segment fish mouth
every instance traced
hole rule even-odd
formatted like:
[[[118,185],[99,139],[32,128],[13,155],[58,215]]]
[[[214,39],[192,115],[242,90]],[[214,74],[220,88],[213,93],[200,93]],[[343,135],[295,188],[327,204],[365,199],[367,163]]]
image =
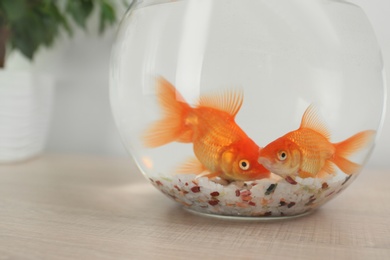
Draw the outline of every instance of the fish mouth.
[[[263,165],[263,166],[269,170],[270,170],[272,163],[271,165],[271,160],[267,159],[269,158],[263,157],[259,157],[258,160],[259,163]]]

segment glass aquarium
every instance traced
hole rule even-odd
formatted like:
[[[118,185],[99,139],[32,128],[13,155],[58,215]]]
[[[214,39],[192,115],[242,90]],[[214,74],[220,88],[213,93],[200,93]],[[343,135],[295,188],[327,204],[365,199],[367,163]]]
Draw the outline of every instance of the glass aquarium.
[[[360,7],[346,1],[332,0],[145,0],[134,1],[121,22],[112,52],[110,70],[110,99],[114,117],[125,147],[134,159],[140,170],[153,185],[185,208],[196,212],[223,216],[267,219],[297,216],[311,212],[345,189],[359,174],[370,155],[382,123],[385,103],[385,82],[380,48],[368,19]]]

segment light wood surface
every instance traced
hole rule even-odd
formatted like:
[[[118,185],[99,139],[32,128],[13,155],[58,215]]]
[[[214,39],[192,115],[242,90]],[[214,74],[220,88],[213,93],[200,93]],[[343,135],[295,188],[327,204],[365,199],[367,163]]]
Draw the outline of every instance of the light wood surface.
[[[130,159],[80,156],[46,155],[23,163],[10,165],[0,165],[0,259],[268,259],[390,259],[390,170],[364,170],[355,182],[341,194],[313,214],[293,220],[274,222],[250,222],[219,219],[194,215],[181,209],[179,205],[165,197],[150,184],[139,172]]]

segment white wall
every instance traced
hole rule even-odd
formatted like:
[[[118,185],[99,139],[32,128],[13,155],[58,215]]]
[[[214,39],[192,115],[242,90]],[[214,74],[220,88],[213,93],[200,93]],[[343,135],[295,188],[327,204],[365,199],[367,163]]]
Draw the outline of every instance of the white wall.
[[[113,121],[109,105],[108,96],[108,81],[109,61],[111,45],[114,37],[114,30],[112,30],[102,37],[95,35],[88,37],[81,33],[73,40],[62,46],[61,57],[62,62],[57,69],[58,78],[53,115],[51,132],[48,142],[48,150],[54,152],[79,153],[85,153],[109,155],[125,155],[125,151],[121,143]]]
[[[54,111],[52,126],[47,148],[49,152],[82,153],[99,154],[113,156],[125,156],[126,154],[114,125],[108,101],[108,73],[111,44],[115,33],[113,28],[101,38],[92,32],[87,36],[79,32],[73,40],[67,40],[58,45],[55,49],[56,54],[54,60],[59,59],[61,62],[48,68],[42,65],[47,70],[58,77]],[[390,0],[350,0],[362,7],[371,21],[383,50],[384,62],[388,65],[385,71],[390,82]],[[390,161],[387,157],[390,153],[390,112],[388,107],[386,119],[382,134],[369,163],[370,166],[390,168]]]

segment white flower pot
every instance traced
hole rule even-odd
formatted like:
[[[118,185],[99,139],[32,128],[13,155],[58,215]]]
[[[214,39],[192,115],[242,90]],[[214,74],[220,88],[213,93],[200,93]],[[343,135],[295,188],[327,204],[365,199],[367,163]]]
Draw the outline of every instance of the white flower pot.
[[[44,149],[49,127],[49,122],[52,109],[52,103],[54,87],[54,81],[50,76],[28,71],[14,71],[0,70],[0,162],[13,162],[28,159],[41,153]]]

